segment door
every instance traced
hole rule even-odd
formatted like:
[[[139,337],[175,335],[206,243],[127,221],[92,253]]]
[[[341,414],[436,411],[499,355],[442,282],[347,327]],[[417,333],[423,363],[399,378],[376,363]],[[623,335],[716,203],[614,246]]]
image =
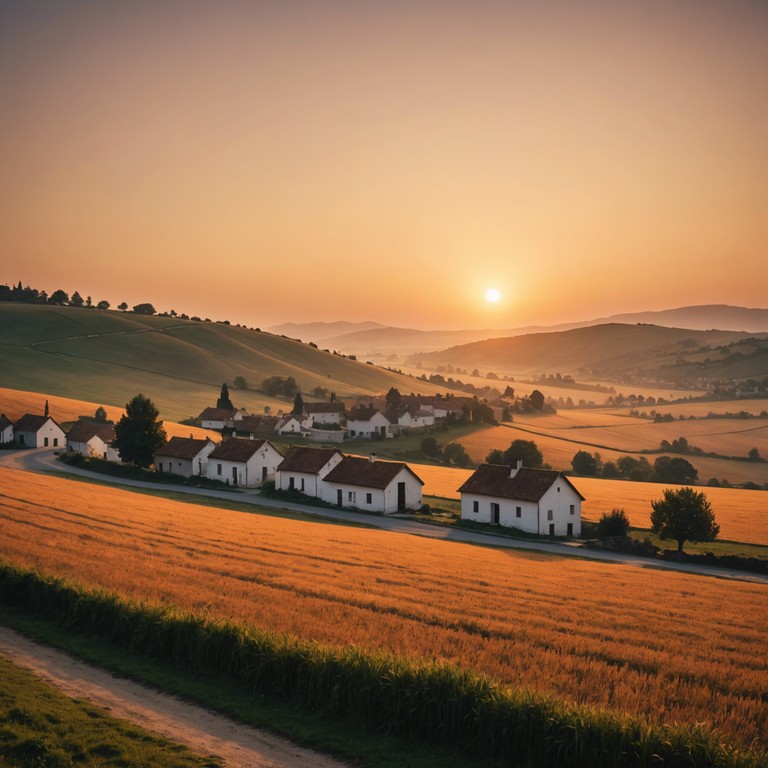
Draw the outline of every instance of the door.
[[[337,505],[340,507],[344,506],[343,505],[343,492],[340,488],[337,491]]]
[[[262,483],[266,481],[267,475],[267,467],[263,465],[262,469],[261,478]]]
[[[573,525],[572,523],[568,523],[567,526],[567,534],[568,536],[572,536],[573,534]]]
[[[232,483],[233,485],[237,485],[237,469],[236,467],[232,467]]]
[[[550,523],[549,526],[549,534],[550,536],[554,536],[555,534],[555,525],[554,523]]]
[[[397,492],[397,496],[398,500],[397,505],[398,511],[405,511],[406,507],[406,495],[405,482],[398,482]]]
[[[497,503],[491,503],[491,524],[499,525],[500,521],[500,505]]]

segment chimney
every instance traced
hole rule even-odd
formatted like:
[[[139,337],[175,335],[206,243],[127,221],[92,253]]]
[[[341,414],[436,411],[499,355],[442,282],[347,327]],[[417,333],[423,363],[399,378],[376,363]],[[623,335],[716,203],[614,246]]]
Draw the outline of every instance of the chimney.
[[[516,466],[511,467],[509,477],[513,479],[516,475],[522,468],[523,463],[521,459],[516,460]]]
[[[368,459],[370,463],[374,463],[376,460],[376,453],[370,452],[372,453],[369,453]]]

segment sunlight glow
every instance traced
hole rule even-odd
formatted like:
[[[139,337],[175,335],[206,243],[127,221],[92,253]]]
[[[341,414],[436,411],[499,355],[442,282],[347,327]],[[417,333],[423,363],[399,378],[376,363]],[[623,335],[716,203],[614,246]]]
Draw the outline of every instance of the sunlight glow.
[[[501,296],[500,291],[494,288],[489,288],[486,292],[485,297],[487,301],[493,303],[498,302]]]

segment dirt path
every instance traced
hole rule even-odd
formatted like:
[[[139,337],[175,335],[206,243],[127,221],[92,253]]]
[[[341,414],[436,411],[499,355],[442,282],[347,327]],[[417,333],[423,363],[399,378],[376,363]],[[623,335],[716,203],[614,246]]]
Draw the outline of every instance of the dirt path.
[[[343,763],[295,745],[269,733],[244,725],[128,680],[116,677],[108,672],[88,665],[52,648],[34,643],[14,631],[0,627],[0,654],[19,666],[24,667],[49,684],[54,686],[70,697],[86,699],[110,711],[113,716],[128,720],[147,730],[190,748],[198,754],[218,757],[226,766],[256,768],[343,768]]]

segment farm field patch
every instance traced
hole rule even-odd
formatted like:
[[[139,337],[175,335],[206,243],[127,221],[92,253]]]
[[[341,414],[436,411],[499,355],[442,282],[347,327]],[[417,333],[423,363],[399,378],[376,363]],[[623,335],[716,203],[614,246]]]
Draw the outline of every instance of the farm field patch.
[[[356,644],[371,650],[381,648],[407,657],[444,658],[509,683],[524,685],[574,701],[600,705],[662,721],[706,721],[737,741],[768,744],[768,706],[759,698],[768,685],[768,606],[763,585],[536,554],[494,550],[363,529],[293,521],[198,506],[50,477],[0,469],[0,556],[12,562],[115,591],[123,596],[168,604],[337,645]]]

